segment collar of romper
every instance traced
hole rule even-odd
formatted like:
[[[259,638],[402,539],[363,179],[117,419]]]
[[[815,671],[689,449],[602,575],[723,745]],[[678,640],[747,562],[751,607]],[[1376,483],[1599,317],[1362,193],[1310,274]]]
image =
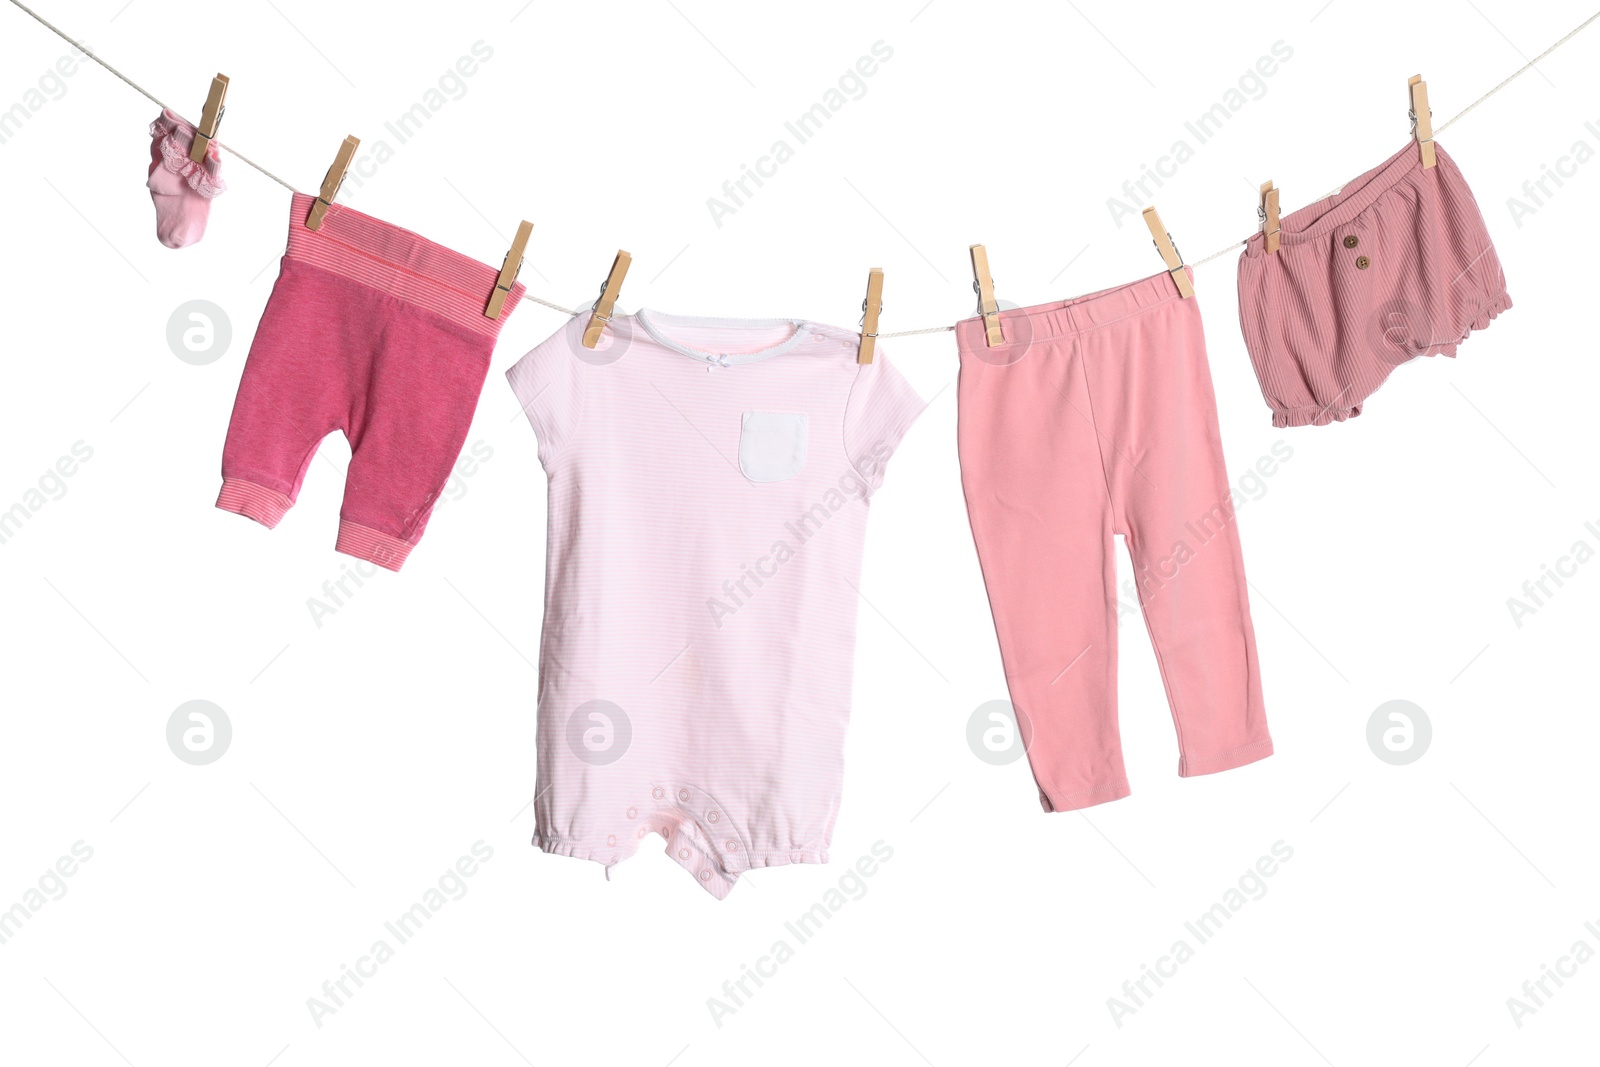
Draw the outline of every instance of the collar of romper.
[[[782,318],[738,318],[671,315],[645,308],[638,311],[633,317],[651,338],[667,349],[713,365],[728,367],[760,361],[782,354],[793,348],[813,330],[813,324],[805,320]],[[690,347],[668,336],[666,329],[675,327],[709,329],[754,330],[788,327],[794,331],[786,339],[770,347],[750,352],[728,353]]]

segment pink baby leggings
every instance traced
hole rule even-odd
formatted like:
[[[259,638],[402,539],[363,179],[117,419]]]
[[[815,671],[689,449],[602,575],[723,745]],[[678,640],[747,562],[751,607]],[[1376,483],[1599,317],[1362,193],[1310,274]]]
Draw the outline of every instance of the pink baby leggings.
[[[1117,719],[1116,675],[1119,610],[1113,535],[1122,533],[1134,564],[1137,593],[1162,673],[1180,747],[1179,775],[1194,776],[1237,767],[1271,755],[1242,561],[1197,301],[1180,297],[1171,276],[1165,274],[1073,300],[1001,313],[1004,344],[988,347],[981,318],[959,322],[958,446],[964,492],[1013,704],[1045,811],[1080,809],[1129,795]]]
[[[497,320],[486,318],[483,311],[499,271],[377,219],[335,204],[316,232],[303,225],[313,199],[297,193],[291,209],[287,252],[246,361],[222,455],[223,486],[216,505],[273,528],[292,505],[321,439],[334,430],[344,431],[352,449],[335,549],[397,571],[418,539],[462,449],[487,372],[498,331],[522,297],[523,285],[517,283]]]

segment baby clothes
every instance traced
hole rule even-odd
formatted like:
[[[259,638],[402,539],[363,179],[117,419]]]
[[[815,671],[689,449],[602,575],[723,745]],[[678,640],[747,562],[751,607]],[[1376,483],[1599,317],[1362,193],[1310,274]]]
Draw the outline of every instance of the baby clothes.
[[[176,249],[199,241],[205,232],[212,199],[227,189],[220,175],[220,156],[216,141],[208,142],[205,161],[199,162],[189,159],[196,129],[169,109],[165,109],[149,127],[152,144],[147,186],[156,210],[158,238],[163,245]]]
[[[594,351],[580,345],[588,313],[576,317],[508,370],[510,384],[537,434],[539,459],[548,476],[548,541],[540,667],[535,845],[547,852],[613,865],[633,854],[651,831],[667,839],[667,853],[718,899],[751,867],[826,862],[841,790],[843,744],[849,710],[859,577],[869,502],[883,480],[885,464],[922,405],[882,352],[867,366],[855,362],[860,334],[801,320],[688,318],[646,311],[613,317]]]
[[[1001,312],[1004,343],[988,348],[981,317],[959,322],[958,447],[963,488],[1018,723],[1046,812],[1077,809],[1129,796],[1118,731],[1116,673],[1119,615],[1113,534],[1122,533],[1135,566],[1138,596],[1156,651],[1178,735],[1181,776],[1194,776],[1242,766],[1272,754],[1242,563],[1197,300],[1180,298],[1171,276],[1165,274],[1068,301]]]
[[[1435,142],[1436,166],[1424,168],[1417,143],[1413,140],[1387,161],[1344,186],[1339,192],[1282,218],[1279,251],[1268,255],[1263,234],[1252,236],[1239,260],[1238,289],[1242,332],[1275,426],[1322,425],[1361,414],[1364,401],[1398,366],[1420,355],[1455,355],[1458,344],[1511,306],[1504,275],[1474,196],[1451,157]]]
[[[296,193],[291,207],[287,251],[246,361],[224,447],[219,507],[274,527],[293,503],[321,439],[335,429],[344,431],[352,450],[335,549],[397,571],[419,539],[460,454],[490,362],[497,334],[524,294],[518,282],[497,319],[486,318],[484,308],[500,271],[358,211],[335,205],[315,232],[304,225],[313,198]]]

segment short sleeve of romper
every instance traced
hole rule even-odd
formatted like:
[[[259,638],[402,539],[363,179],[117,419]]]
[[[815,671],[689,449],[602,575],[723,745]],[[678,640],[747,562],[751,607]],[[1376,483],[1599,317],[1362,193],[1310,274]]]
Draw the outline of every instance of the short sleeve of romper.
[[[845,449],[851,463],[867,484],[869,495],[881,485],[887,461],[924,406],[921,399],[904,377],[883,355],[880,346],[878,358],[874,362],[860,366],[846,406],[844,422]]]
[[[535,432],[541,464],[548,472],[574,434],[584,411],[580,376],[577,365],[586,315],[577,315],[550,337],[527,353],[505,373],[510,386]]]

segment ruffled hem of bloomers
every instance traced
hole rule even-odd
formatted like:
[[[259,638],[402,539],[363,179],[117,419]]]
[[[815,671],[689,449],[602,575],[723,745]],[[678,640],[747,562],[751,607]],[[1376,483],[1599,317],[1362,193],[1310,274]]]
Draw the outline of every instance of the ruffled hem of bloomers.
[[[1508,292],[1502,291],[1486,300],[1459,337],[1451,341],[1434,343],[1409,358],[1417,358],[1441,355],[1455,359],[1459,347],[1473,332],[1485,330],[1496,317],[1513,306]],[[1273,426],[1280,428],[1314,425],[1320,426],[1353,418],[1361,414],[1363,402],[1343,407],[1311,406],[1273,411]]]
[[[1456,357],[1458,345],[1464,342],[1473,332],[1485,330],[1498,315],[1512,307],[1512,301],[1507,292],[1502,290],[1499,294],[1487,300],[1477,315],[1464,331],[1460,338],[1448,343],[1435,345],[1419,355],[1444,355],[1452,358]]]

